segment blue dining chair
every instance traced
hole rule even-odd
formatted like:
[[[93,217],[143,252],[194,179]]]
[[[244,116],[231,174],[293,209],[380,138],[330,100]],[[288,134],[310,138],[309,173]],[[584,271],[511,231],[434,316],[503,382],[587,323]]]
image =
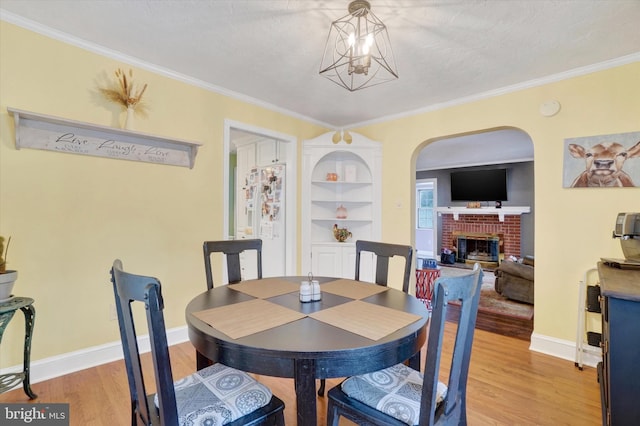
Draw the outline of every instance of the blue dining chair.
[[[220,364],[213,364],[174,383],[173,379],[163,313],[163,300],[160,282],[155,278],[131,274],[123,271],[121,260],[115,260],[111,270],[111,280],[113,287],[131,399],[132,424],[172,426],[200,424],[255,425],[284,425],[284,403],[273,394],[269,388],[254,379],[246,373]],[[147,395],[132,308],[134,302],[144,305],[148,327],[157,393]]]
[[[472,273],[463,276],[438,278],[434,286],[434,302],[429,331],[425,370],[423,375],[401,363],[372,373],[350,377],[328,392],[327,425],[338,426],[340,415],[358,424],[388,426],[425,425],[466,425],[466,388],[474,331],[477,315],[482,277],[482,271],[479,264],[475,264]],[[446,385],[439,380],[447,306],[451,301],[459,301],[461,305],[452,358],[448,374],[449,379]]]
[[[355,244],[356,248],[355,280],[360,280],[361,262],[362,252],[369,252],[375,254],[376,258],[375,279],[375,283],[387,287],[388,279],[389,262],[391,258],[396,256],[403,257],[405,262],[404,266],[402,286],[402,291],[408,294],[411,271],[411,267],[413,254],[413,250],[412,246],[379,242],[375,241],[357,240]]]
[[[249,250],[256,250],[257,272],[257,278],[262,279],[262,239],[240,239],[237,240],[204,241],[203,248],[207,286],[209,290],[214,287],[211,265],[211,254],[217,252],[223,253],[226,257],[228,284],[234,284],[239,282],[243,279],[240,258],[240,254]]]
[[[397,256],[404,258],[404,266],[402,290],[404,293],[408,293],[409,288],[413,250],[411,246],[363,240],[356,240],[355,280],[360,280],[362,253],[370,252],[376,256],[375,267],[375,284],[387,287],[388,279],[389,262],[392,257]],[[326,380],[321,378],[317,394],[320,396],[324,396]]]

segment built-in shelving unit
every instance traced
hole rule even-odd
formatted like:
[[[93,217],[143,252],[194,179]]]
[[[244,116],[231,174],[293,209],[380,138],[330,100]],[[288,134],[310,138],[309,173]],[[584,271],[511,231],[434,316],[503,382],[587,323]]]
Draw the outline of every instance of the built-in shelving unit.
[[[459,220],[459,215],[498,215],[499,221],[503,222],[506,215],[521,215],[526,213],[530,213],[530,206],[504,206],[500,208],[490,208],[492,207],[480,208],[454,207],[439,207],[435,209],[438,214],[452,214],[455,220]]]
[[[29,148],[84,155],[98,156],[119,159],[188,167],[193,168],[198,148],[200,144],[133,131],[108,127],[11,108],[7,108],[8,112],[14,116],[16,132],[16,149]]]
[[[303,272],[311,271],[316,276],[322,275],[353,278],[355,269],[355,249],[354,242],[359,239],[376,240],[380,238],[381,198],[381,148],[379,143],[356,134],[352,134],[353,139],[350,145],[341,142],[335,145],[332,141],[333,133],[327,133],[315,139],[303,142],[303,160],[304,164],[302,216],[303,220],[303,229],[302,238]],[[353,236],[346,242],[337,242],[333,236],[333,228],[336,224],[341,228],[347,228]],[[346,218],[338,218],[338,209],[343,212],[346,208]]]

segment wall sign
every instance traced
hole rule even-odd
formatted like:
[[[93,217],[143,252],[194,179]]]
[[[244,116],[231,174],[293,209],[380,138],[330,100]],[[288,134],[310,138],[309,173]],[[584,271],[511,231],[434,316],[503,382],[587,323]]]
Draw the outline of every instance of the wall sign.
[[[180,166],[193,168],[199,144],[173,139],[164,138],[143,133],[107,127],[18,110],[11,108],[6,109],[14,116],[16,132],[16,149],[30,148],[85,155]]]

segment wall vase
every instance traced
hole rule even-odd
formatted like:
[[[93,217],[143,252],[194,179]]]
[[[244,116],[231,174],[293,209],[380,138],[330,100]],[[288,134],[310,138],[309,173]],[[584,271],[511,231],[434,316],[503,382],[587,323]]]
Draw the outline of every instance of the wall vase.
[[[15,282],[17,278],[17,271],[13,270],[8,270],[5,272],[0,274],[0,303],[5,302],[13,298],[12,292]]]
[[[129,130],[134,130],[134,120],[135,122],[134,116],[135,110],[133,106],[128,106],[126,110],[126,115],[124,123],[124,129]]]

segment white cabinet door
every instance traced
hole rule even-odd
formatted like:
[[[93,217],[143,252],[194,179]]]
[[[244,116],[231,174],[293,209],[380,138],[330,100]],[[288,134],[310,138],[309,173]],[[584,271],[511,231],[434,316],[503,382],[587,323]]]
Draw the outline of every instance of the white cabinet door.
[[[324,276],[353,279],[355,275],[355,248],[352,244],[346,245],[331,245],[320,244],[312,246],[312,274],[319,276]]]
[[[355,246],[352,244],[345,245],[341,244],[328,245],[324,244],[316,244],[312,246],[312,271],[315,276],[326,276],[351,279],[355,278],[355,269],[356,257]],[[375,256],[371,253],[367,252],[363,252],[361,256],[360,281],[371,282],[375,282]]]
[[[335,277],[343,277],[341,252],[336,247],[329,245],[313,245],[311,251],[311,271],[308,271],[316,275]]]
[[[278,163],[280,161],[279,156],[279,141],[269,140],[267,141],[261,141],[256,144],[256,152],[257,164],[260,166],[266,166]]]
[[[255,250],[249,250],[240,254],[241,276],[242,280],[246,280],[257,279],[257,254]]]
[[[368,282],[375,282],[375,254],[368,252],[362,252],[360,260],[360,276],[358,280]],[[354,266],[355,264],[355,250],[354,252]],[[352,276],[355,276],[355,268],[353,274]]]
[[[239,174],[242,173],[241,177],[244,177],[249,170],[256,165],[256,144],[248,144],[244,145],[238,146],[237,151],[237,169]]]
[[[342,255],[343,261],[342,270],[343,274],[342,277],[352,279],[355,277],[355,266],[356,256],[355,247],[344,247],[342,250]]]

